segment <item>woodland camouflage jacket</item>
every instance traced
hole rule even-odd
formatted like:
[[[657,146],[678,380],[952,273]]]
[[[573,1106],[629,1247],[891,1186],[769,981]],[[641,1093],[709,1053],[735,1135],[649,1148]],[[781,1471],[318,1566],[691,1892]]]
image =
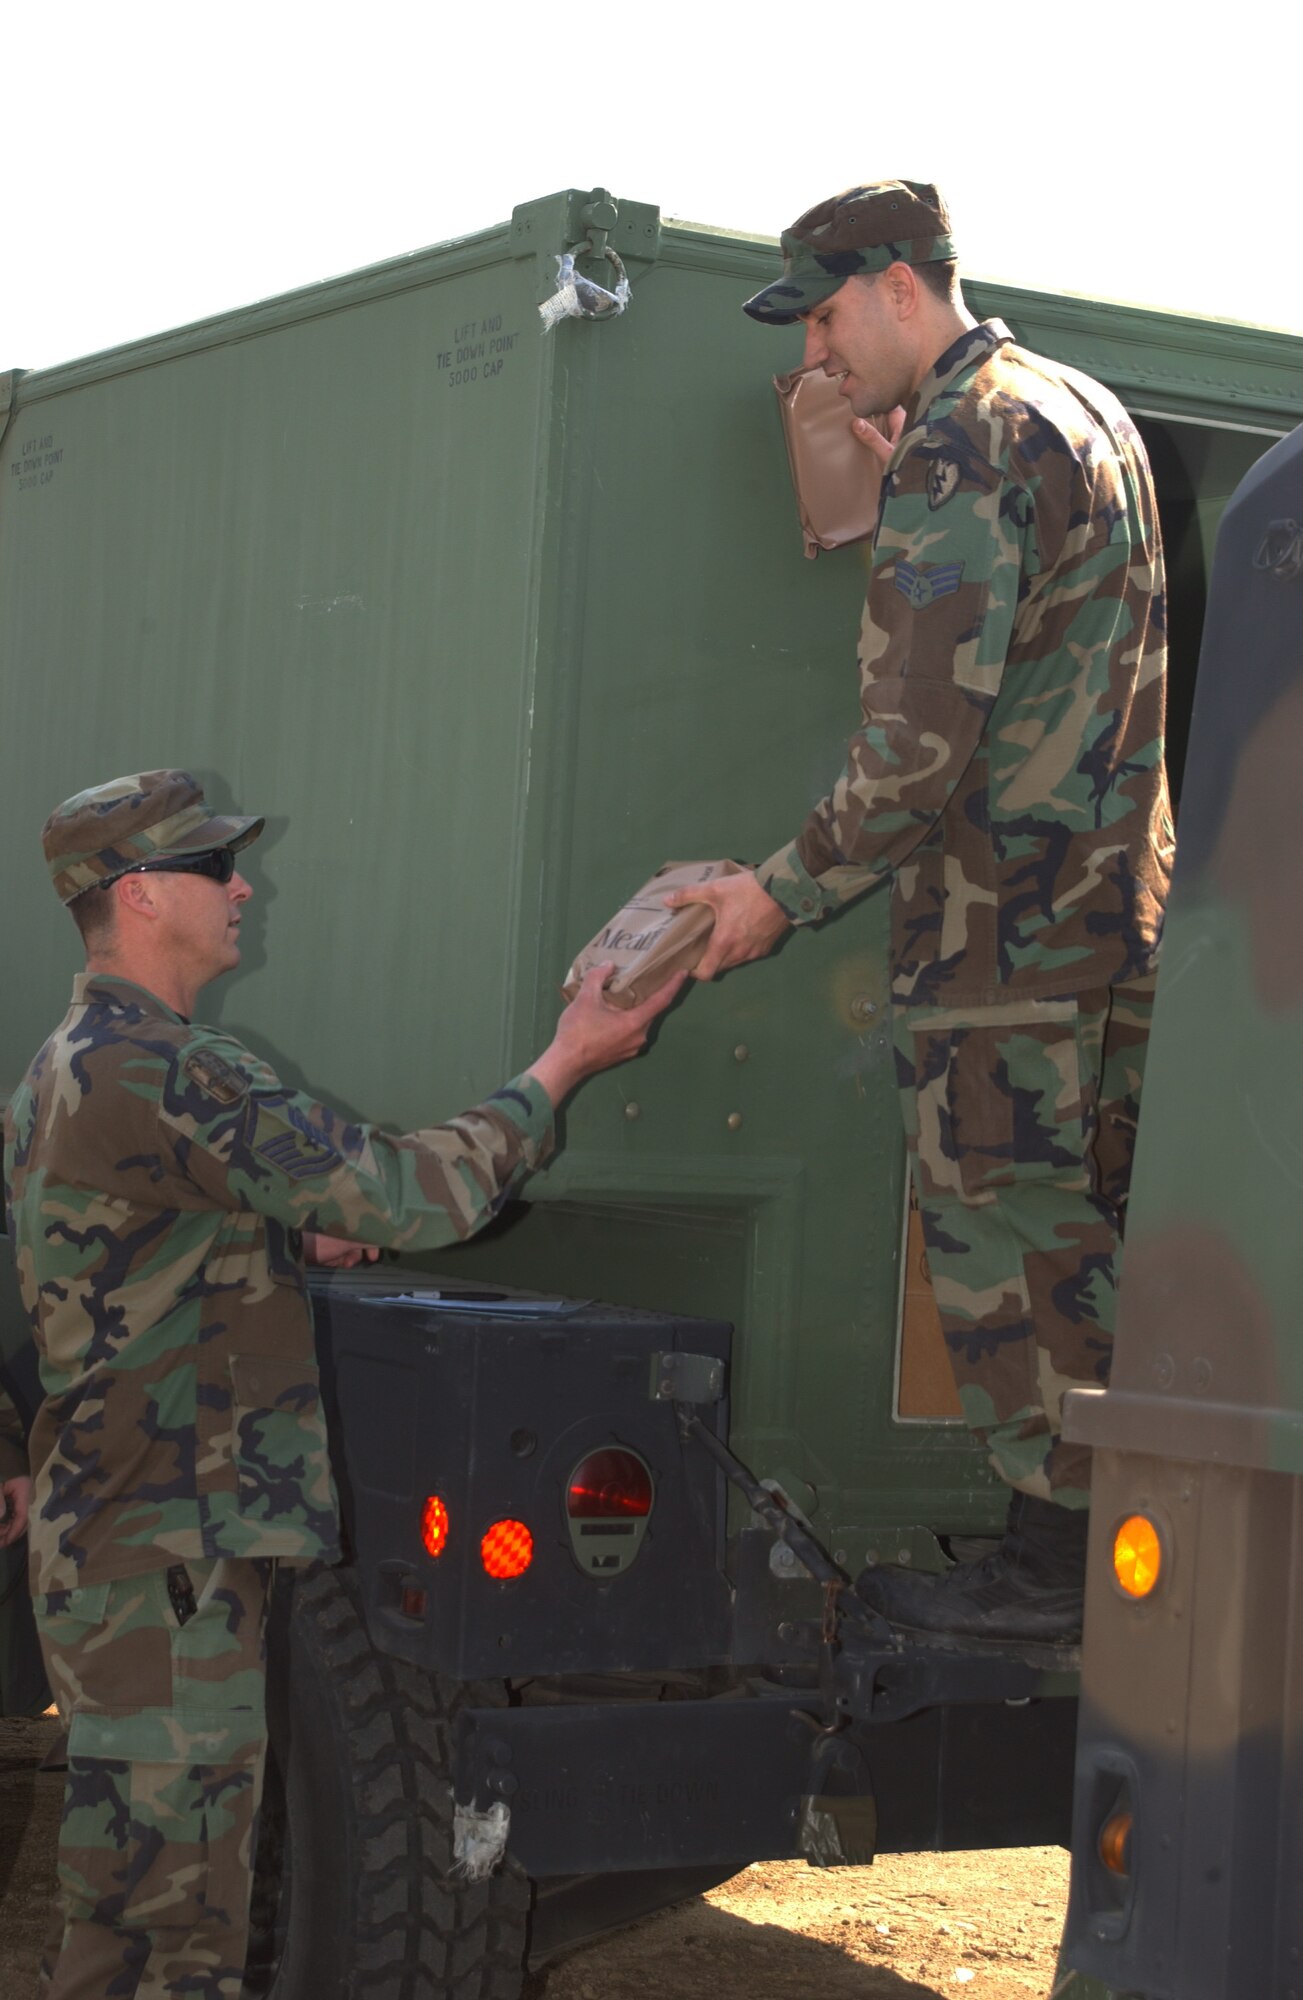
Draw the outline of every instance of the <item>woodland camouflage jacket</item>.
[[[814,922],[892,874],[892,994],[903,1005],[977,1004],[1125,983],[1152,969],[1170,870],[1172,831],[1163,756],[1166,633],[1162,553],[1152,482],[1141,439],[1117,400],[1098,384],[1014,346],[1007,328],[994,320],[967,332],[941,356],[915,398],[885,478],[860,644],[862,720],[842,776],[792,843],[761,866],[758,879],[795,923]]]
[[[552,1108],[536,1081],[523,1076],[450,1124],[396,1138],[352,1121],[286,1085],[226,1033],[187,1023],[146,990],[114,977],[81,976],[67,1017],[37,1056],[6,1114],[5,1186],[21,1291],[39,1351],[45,1397],[31,1434],[33,1587],[44,1592],[141,1573],[167,1561],[245,1555],[307,1561],[337,1553],[337,1520],[297,1231],[310,1229],[417,1251],[468,1237],[551,1147]]]

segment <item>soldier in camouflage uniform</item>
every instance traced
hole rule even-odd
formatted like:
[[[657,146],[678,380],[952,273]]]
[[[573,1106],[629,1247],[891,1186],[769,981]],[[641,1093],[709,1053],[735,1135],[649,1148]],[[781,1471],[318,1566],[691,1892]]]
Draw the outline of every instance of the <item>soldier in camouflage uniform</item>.
[[[859,652],[863,717],[842,775],[796,836],[755,871],[683,894],[714,905],[718,920],[699,978],[762,955],[793,925],[815,924],[883,881],[891,892],[891,977],[898,1079],[936,1299],[965,1417],[1014,1493],[1005,1540],[996,1556],[938,1579],[887,1569],[865,1573],[862,1593],[903,1628],[974,1638],[1072,1640],[1079,1630],[1089,1455],[1061,1438],[1060,1401],[1069,1385],[1108,1379],[1116,1268],[1173,836],[1163,760],[1165,645],[1162,556],[1153,486],[1140,437],[1115,398],[1097,383],[1019,348],[1001,322],[978,324],[962,305],[945,207],[931,185],[890,182],[854,189],[807,212],[784,237],[785,273],[745,305],[764,324],[806,323],[805,363],[834,375],[885,468]]]
[[[675,984],[629,1014],[608,1007],[592,974],[533,1066],[451,1124],[392,1138],[290,1088],[233,1037],[191,1019],[199,987],[239,961],[239,913],[250,892],[234,861],[264,822],[215,816],[186,772],[160,771],[123,779],[73,798],[47,822],[43,841],[57,892],[78,920],[89,955],[66,1018],[37,1056],[7,1111],[5,1161],[9,1223],[46,1392],[31,1433],[33,1598],[49,1676],[69,1731],[68,1777],[59,1855],[61,1909],[44,1976],[56,2000],[135,1994],[238,1995],[245,1956],[251,1846],[265,1744],[262,1631],[271,1564],[338,1559],[338,1522],[299,1246],[305,1230],[414,1251],[444,1246],[477,1230],[552,1146],[554,1107],[584,1076],[635,1053]]]

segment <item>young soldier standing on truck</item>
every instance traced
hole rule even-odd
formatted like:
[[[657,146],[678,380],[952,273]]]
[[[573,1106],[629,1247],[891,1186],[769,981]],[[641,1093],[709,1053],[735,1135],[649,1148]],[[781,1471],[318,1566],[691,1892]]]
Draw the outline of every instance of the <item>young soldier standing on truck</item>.
[[[552,1045],[522,1074],[450,1124],[394,1138],[289,1088],[232,1037],[191,1020],[199,989],[238,963],[240,914],[252,891],[235,869],[236,852],[262,832],[263,820],[215,816],[189,774],[174,769],[125,778],[73,797],[48,820],[42,836],[56,891],[75,916],[88,952],[68,1016],[37,1056],[6,1114],[6,1184],[20,1285],[40,1353],[45,1398],[31,1431],[33,1599],[48,1675],[69,1730],[68,1777],[59,1849],[60,1911],[45,1969],[51,2000],[90,2000],[121,1991],[237,1999],[244,1971],[252,1832],[265,1750],[262,1630],[271,1563],[338,1559],[338,1522],[300,1253],[301,1231],[414,1250],[443,1246],[476,1231],[551,1148],[555,1107],[585,1077],[636,1054],[678,981],[626,1014],[602,1000],[600,968],[561,1017]]]
[[[813,924],[890,878],[891,971],[897,1074],[937,1305],[965,1417],[1014,1493],[999,1551],[938,1578],[887,1567],[864,1573],[860,1593],[898,1627],[957,1640],[1072,1642],[1080,1633],[1090,1456],[1060,1438],[1063,1391],[1109,1377],[1120,1217],[1126,1196],[1172,836],[1164,763],[1165,639],[1162,556],[1153,486],[1141,441],[1118,401],[1097,383],[1018,348],[1002,322],[976,323],[961,299],[946,208],[931,185],[891,181],[853,189],[811,208],[783,237],[784,274],[744,305],[758,322],[806,325],[805,365],[839,377],[862,437],[886,463],[859,653],[863,718],[842,775],[796,837],[757,869],[679,895],[714,907],[717,927],[695,975],[702,979],[768,953],[793,925]],[[869,419],[892,410],[884,438]]]

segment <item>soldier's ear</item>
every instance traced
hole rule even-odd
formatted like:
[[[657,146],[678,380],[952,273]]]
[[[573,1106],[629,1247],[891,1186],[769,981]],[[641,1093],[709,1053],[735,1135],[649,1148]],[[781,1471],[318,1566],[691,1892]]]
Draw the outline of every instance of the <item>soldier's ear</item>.
[[[903,320],[912,316],[917,308],[919,296],[919,280],[913,267],[903,262],[895,262],[887,267],[881,278],[899,318]]]
[[[161,913],[161,905],[154,880],[148,875],[126,874],[112,884],[108,893],[117,899],[119,916],[131,915],[155,921]]]

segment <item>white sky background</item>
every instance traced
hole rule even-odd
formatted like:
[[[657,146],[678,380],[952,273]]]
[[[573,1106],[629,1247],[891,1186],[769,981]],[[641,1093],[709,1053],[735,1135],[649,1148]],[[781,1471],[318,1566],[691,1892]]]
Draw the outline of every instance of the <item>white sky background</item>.
[[[136,0],[43,0],[10,25],[4,62],[6,193],[0,285],[0,368],[46,366],[502,221],[516,204],[567,186],[604,186],[677,217],[775,237],[805,206],[853,182],[896,174],[936,179],[951,202],[963,264],[978,275],[1303,330],[1303,6],[1284,0],[1199,9],[1186,0],[1135,0],[1127,7],[1026,0],[1016,8],[942,0],[801,9],[668,0],[655,5],[431,4],[321,0]]]

